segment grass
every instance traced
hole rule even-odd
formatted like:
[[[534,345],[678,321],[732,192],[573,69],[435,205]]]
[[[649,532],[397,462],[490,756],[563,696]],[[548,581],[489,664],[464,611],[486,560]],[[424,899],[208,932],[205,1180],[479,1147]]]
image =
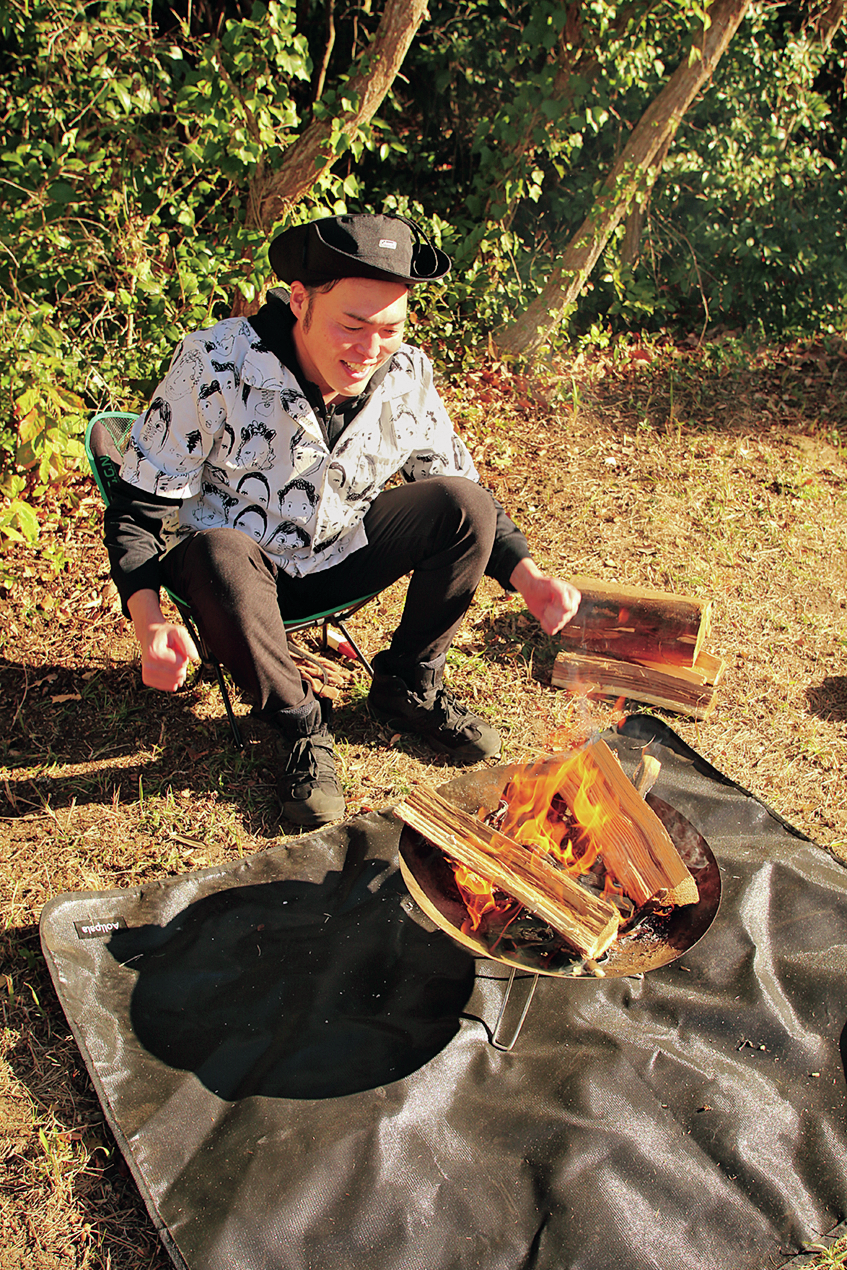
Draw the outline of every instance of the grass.
[[[847,862],[847,345],[835,341],[748,352],[733,344],[646,347],[649,358],[632,359],[623,345],[605,355],[582,352],[528,384],[489,364],[448,389],[450,407],[487,483],[525,529],[539,563],[565,576],[576,573],[698,595],[715,601],[711,647],[729,663],[715,711],[704,723],[665,715],[685,740],[820,844]],[[296,830],[281,823],[273,784],[278,757],[274,737],[236,700],[246,739],[245,753],[234,752],[216,686],[199,678],[174,698],[141,687],[132,636],[115,603],[100,542],[99,503],[92,482],[80,477],[81,508],[72,519],[48,510],[40,549],[10,548],[17,581],[0,596],[0,1041],[3,1270],[165,1270],[170,1266],[109,1132],[41,959],[36,926],[43,903],[60,892],[125,887],[263,850]],[[529,759],[615,721],[615,704],[574,699],[548,686],[556,648],[513,598],[486,580],[451,652],[448,666],[460,696],[503,728],[505,762]],[[384,736],[365,716],[363,672],[352,668],[336,707],[336,732],[348,813],[393,804],[422,779],[439,781],[450,769],[411,739]],[[355,617],[355,631],[370,653],[383,646],[397,619],[404,589],[398,585]],[[810,1254],[816,1267],[847,1265],[843,1242]]]

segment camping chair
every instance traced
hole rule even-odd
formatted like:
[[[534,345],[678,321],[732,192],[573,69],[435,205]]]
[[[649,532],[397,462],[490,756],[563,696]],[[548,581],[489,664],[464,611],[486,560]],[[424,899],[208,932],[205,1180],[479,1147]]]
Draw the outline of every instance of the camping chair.
[[[111,503],[130,431],[137,415],[124,412],[100,412],[89,420],[85,437],[85,451],[93,474],[106,506]],[[322,628],[321,642],[324,650],[328,648],[328,633],[331,626],[340,632],[369,676],[373,676],[372,667],[346,626],[347,620],[379,593],[375,592],[349,603],[301,618],[283,621],[287,634],[294,634],[318,625]],[[168,588],[164,588],[197,645],[204,665],[213,669],[219,687],[236,748],[243,749],[243,741],[220,663],[210,652],[198,630],[187,602]],[[306,650],[298,648],[298,654],[320,665]]]

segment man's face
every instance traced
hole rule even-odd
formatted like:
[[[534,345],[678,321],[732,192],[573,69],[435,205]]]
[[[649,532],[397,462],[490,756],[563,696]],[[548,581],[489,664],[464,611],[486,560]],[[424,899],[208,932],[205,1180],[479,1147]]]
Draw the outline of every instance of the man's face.
[[[388,360],[401,344],[407,308],[408,288],[401,283],[362,278],[347,278],[339,281],[332,290],[310,296],[303,285],[296,281],[291,284],[291,309],[296,319],[293,335],[303,371],[320,389],[326,402],[358,395],[378,368]]]

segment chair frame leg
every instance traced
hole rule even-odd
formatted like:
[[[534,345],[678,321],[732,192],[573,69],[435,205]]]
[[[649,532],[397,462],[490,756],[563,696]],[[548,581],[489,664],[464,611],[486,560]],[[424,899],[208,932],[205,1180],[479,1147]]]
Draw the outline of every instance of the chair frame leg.
[[[336,617],[322,621],[322,646],[325,651],[328,647],[328,629],[330,625],[335,626],[340,632],[353,649],[357,659],[371,679],[374,674],[372,666],[344,622]]]
[[[203,664],[213,669],[221,695],[236,750],[241,752],[244,748],[244,741],[238,721],[234,713],[229,692],[220,662],[210,653],[202,638],[185,605],[177,604],[181,617],[200,652]]]

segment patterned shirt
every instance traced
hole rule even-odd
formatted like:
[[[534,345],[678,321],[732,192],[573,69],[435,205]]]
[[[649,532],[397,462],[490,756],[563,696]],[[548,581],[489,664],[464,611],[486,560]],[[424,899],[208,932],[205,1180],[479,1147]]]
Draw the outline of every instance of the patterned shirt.
[[[431,363],[421,350],[405,344],[392,356],[385,372],[332,447],[324,426],[294,375],[265,344],[247,319],[232,318],[185,337],[145,413],[136,420],[121,471],[122,480],[137,489],[175,502],[162,521],[166,550],[188,531],[231,526],[252,535],[286,574],[300,577],[332,566],[368,542],[362,522],[367,509],[392,476],[400,472],[412,481],[433,475],[458,475],[478,480],[468,449],[455,432],[434,384]]]

